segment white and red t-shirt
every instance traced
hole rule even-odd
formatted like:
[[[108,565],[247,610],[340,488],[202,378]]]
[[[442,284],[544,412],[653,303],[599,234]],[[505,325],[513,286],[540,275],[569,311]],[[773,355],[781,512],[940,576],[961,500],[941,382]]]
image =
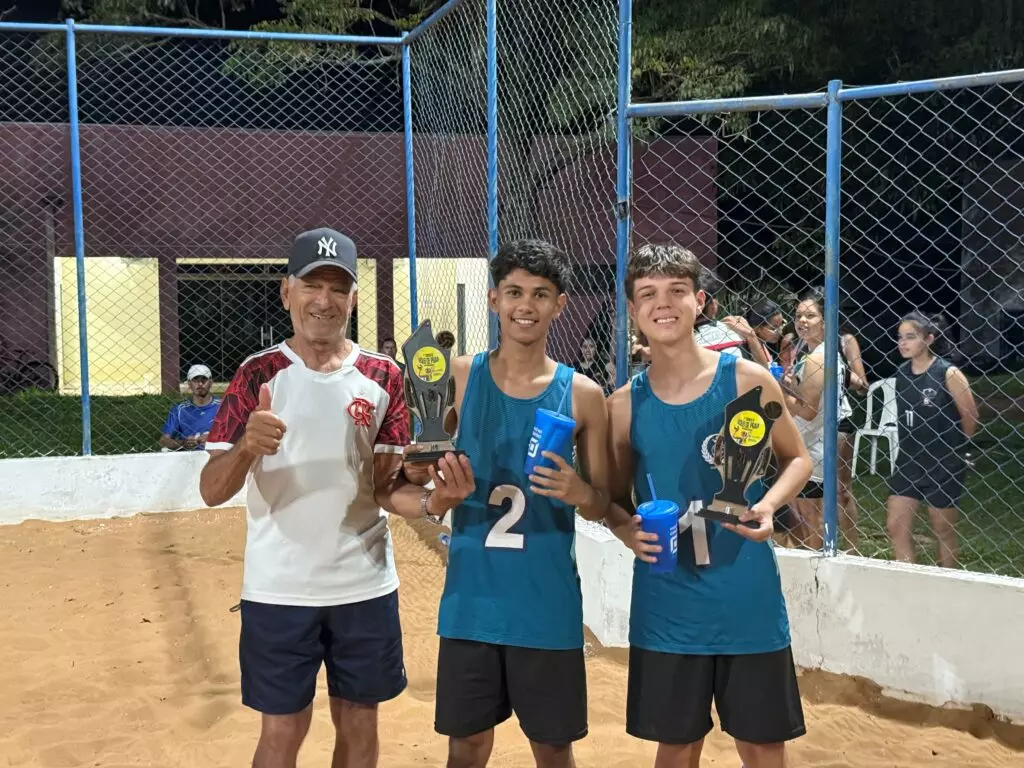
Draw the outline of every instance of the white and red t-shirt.
[[[308,369],[286,342],[250,357],[239,367],[224,396],[206,445],[207,450],[228,450],[243,436],[250,413],[256,408],[261,384],[270,382],[272,410],[287,426],[278,453],[255,461],[247,477],[247,531],[241,599],[281,605],[325,606],[358,602],[389,594],[399,586],[386,515],[374,500],[373,463],[374,453],[401,453],[410,440],[409,419],[399,367],[390,358],[361,350],[356,344],[339,369],[326,374]]]

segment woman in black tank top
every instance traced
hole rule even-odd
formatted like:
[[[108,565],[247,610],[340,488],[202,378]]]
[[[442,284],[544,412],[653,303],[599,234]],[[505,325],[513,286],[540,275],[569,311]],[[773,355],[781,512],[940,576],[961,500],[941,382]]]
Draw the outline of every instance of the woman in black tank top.
[[[941,332],[940,321],[915,312],[903,319],[899,327],[898,341],[900,354],[906,360],[896,372],[895,381],[898,422],[899,454],[889,482],[890,496],[887,501],[888,527],[896,559],[908,562],[914,562],[913,521],[920,502],[928,505],[933,531],[938,541],[938,564],[947,567],[956,567],[957,540],[954,525],[959,501],[964,491],[966,469],[964,453],[977,424],[978,412],[969,384],[963,373],[932,350]]]

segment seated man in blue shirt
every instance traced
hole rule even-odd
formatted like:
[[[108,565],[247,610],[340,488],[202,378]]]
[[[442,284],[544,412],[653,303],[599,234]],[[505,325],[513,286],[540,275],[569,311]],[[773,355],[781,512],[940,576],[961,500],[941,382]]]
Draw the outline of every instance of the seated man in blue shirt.
[[[191,394],[190,398],[172,407],[163,428],[159,444],[164,448],[170,450],[203,450],[207,437],[221,400],[211,395],[212,375],[210,369],[204,365],[192,365],[188,372],[187,381]]]

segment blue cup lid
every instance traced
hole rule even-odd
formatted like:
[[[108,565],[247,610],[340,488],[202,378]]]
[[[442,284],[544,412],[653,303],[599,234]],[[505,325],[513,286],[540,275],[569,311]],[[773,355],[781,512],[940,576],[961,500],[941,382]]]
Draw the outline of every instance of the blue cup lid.
[[[565,426],[574,428],[577,422],[572,418],[548,409],[537,409],[536,416],[542,415],[553,423],[559,423]]]
[[[637,512],[643,517],[652,517],[665,516],[673,514],[678,514],[679,508],[678,504],[670,500],[664,499],[658,499],[660,500],[644,502],[637,508]]]

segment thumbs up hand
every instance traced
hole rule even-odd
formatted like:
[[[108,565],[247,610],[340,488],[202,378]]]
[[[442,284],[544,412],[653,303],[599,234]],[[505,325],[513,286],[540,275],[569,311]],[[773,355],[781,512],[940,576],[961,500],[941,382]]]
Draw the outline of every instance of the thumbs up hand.
[[[250,413],[243,439],[243,448],[248,452],[258,456],[275,455],[279,449],[280,443],[286,431],[286,426],[282,420],[271,411],[271,391],[268,383],[263,383],[260,388],[258,403],[256,409]]]

